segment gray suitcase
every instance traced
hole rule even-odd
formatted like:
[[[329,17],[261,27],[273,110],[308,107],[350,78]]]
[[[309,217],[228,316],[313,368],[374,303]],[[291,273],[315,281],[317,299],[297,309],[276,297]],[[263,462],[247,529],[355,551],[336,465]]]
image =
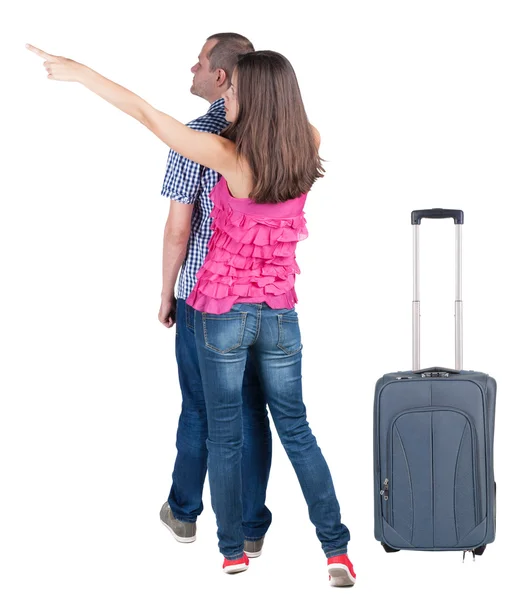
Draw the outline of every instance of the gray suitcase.
[[[462,238],[463,212],[458,210],[430,209],[411,212],[414,238],[413,370],[386,374],[376,383],[374,413],[374,473],[375,537],[388,553],[402,549],[434,551],[472,551],[474,556],[482,554],[487,544],[495,539],[495,489],[493,457],[496,381],[485,373],[462,370],[462,300],[461,296],[462,264]],[[419,233],[421,218],[454,218],[456,233],[455,365],[455,369],[436,367],[420,369]]]

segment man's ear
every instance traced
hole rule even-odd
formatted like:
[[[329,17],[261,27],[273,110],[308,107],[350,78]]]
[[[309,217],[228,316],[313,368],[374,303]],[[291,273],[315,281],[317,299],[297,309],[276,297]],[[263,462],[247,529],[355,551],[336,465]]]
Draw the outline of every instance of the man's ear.
[[[218,68],[215,73],[216,75],[216,83],[218,87],[220,87],[227,83],[228,79],[227,75],[224,69]]]

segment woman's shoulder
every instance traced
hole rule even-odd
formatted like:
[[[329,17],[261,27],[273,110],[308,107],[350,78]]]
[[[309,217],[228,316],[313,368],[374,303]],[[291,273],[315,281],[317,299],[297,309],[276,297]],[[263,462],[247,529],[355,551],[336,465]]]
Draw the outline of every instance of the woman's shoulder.
[[[321,137],[319,131],[311,124],[310,124],[313,134],[315,145],[318,151],[321,141]]]

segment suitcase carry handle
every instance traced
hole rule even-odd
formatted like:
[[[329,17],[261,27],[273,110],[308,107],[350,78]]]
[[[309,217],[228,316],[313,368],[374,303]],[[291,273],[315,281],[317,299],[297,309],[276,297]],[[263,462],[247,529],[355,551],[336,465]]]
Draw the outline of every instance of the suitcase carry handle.
[[[420,225],[423,218],[436,219],[449,218],[453,218],[455,224],[463,224],[464,220],[463,210],[444,209],[438,208],[432,208],[434,209],[416,210],[411,212],[411,221],[412,225]]]
[[[439,367],[431,367],[423,369],[417,370],[412,372],[415,374],[419,374],[426,375],[430,377],[439,377],[446,376],[450,374],[460,374],[460,371],[455,369]]]
[[[456,231],[455,240],[455,371],[462,371],[463,353],[463,330],[462,307],[462,228],[464,217],[462,210],[434,208],[430,209],[411,211],[411,222],[413,226],[413,292],[412,315],[412,370],[420,372],[438,372],[435,368],[420,371],[420,297],[419,238],[419,227],[423,218],[440,219],[453,217]]]

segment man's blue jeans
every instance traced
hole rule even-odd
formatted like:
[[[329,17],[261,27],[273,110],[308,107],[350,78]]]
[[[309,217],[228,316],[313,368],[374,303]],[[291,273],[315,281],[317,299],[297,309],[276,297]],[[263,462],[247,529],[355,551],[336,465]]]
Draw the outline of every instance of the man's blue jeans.
[[[294,467],[309,509],[309,515],[327,557],[346,553],[350,532],[341,522],[340,510],[329,469],[309,426],[302,397],[301,370],[301,339],[297,313],[292,309],[270,309],[267,304],[246,304],[235,304],[230,312],[218,315],[195,311],[195,333],[208,419],[208,464],[212,506],[217,518],[220,553],[232,560],[242,557],[244,536],[242,526],[243,496],[242,460],[243,418],[242,384],[248,356],[254,361],[263,392],[281,441]]]
[[[178,298],[176,321],[176,354],[182,398],[182,406],[177,435],[177,455],[173,473],[173,481],[168,501],[174,516],[180,521],[194,522],[203,509],[202,492],[207,469],[208,453],[206,446],[208,431],[205,401],[195,341],[195,310]],[[242,527],[243,539],[255,540],[264,536],[271,523],[271,513],[265,505],[266,491],[271,462],[272,446],[267,410],[253,362],[248,361],[244,379],[241,383],[241,399],[243,396],[243,421],[242,462],[241,466],[243,517]]]

